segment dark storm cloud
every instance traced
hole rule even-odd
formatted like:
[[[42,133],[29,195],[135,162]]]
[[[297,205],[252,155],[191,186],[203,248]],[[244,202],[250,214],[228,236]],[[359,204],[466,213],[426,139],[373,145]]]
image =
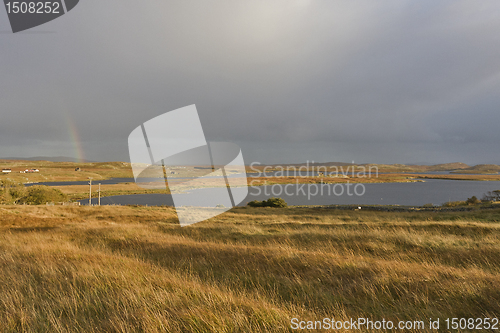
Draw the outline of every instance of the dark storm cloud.
[[[154,1],[148,2],[85,0],[69,14],[34,30],[56,32],[49,34],[0,34],[0,100],[2,104],[0,130],[1,156],[74,155],[72,122],[76,128],[88,160],[128,160],[127,136],[138,124],[167,111],[196,103],[208,139],[232,141],[242,145],[247,163],[255,160],[270,163],[315,161],[400,162],[439,162],[462,161],[467,163],[500,162],[498,142],[500,70],[500,6],[497,2],[447,1],[387,1],[382,3],[337,1]],[[0,30],[9,31],[5,12],[0,12]]]

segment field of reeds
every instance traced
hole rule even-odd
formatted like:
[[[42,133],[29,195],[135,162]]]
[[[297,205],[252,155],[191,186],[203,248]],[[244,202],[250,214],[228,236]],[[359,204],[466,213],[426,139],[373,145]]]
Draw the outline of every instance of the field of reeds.
[[[477,210],[468,212],[383,212],[339,210],[322,208],[237,208],[210,220],[182,228],[177,223],[174,210],[168,207],[11,206],[0,206],[0,332],[291,332],[291,320],[321,320],[326,317],[341,320],[364,317],[374,320],[410,321],[440,318],[441,331],[446,331],[445,318],[500,318],[500,209]]]

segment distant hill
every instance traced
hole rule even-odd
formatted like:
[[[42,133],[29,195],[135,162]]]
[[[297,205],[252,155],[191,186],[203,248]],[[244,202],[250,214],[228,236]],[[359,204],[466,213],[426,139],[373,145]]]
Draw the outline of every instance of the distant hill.
[[[440,164],[429,166],[429,170],[432,171],[442,171],[457,170],[461,170],[465,169],[470,168],[469,165],[468,165],[464,163],[457,162],[453,163],[450,163]]]
[[[91,161],[87,160],[79,161],[78,159],[70,157],[62,156],[37,156],[35,157],[0,157],[0,160],[17,160],[36,161],[40,161],[61,162],[65,162],[84,163],[93,163],[96,161]]]
[[[482,164],[474,166],[463,169],[460,170],[460,173],[496,173],[500,172],[500,167],[499,165],[491,164]]]
[[[283,167],[290,166],[298,167],[305,166],[311,166],[309,167],[315,166],[313,167],[322,166],[346,166],[353,165],[352,163],[338,162],[310,162],[308,163],[286,164],[279,164],[269,165],[272,166],[285,166]]]
[[[457,162],[441,164],[431,165],[400,164],[387,164],[365,163],[362,164],[356,163],[355,164],[342,162],[316,162],[312,163],[310,162],[308,163],[286,164],[275,164],[270,166],[293,166],[297,167],[304,166],[308,166],[312,167],[323,166],[329,167],[334,166],[343,166],[360,165],[370,166],[370,165],[388,168],[389,169],[394,169],[410,171],[412,170],[429,171],[443,171],[460,170],[470,168],[470,166],[464,163]]]
[[[454,173],[495,173],[500,172],[500,166],[492,164],[483,164],[474,166],[470,166],[464,163],[458,162],[452,162],[454,163],[449,163],[430,165],[400,164],[377,164],[373,163],[367,164],[353,164],[360,167],[363,166],[367,167],[376,166],[380,172],[387,173],[402,173],[400,172],[409,173],[416,172],[421,173],[439,171],[448,171]],[[317,162],[313,163],[283,164],[280,165],[276,164],[269,166],[274,167],[280,166],[287,167],[296,167],[307,166],[316,168],[320,166],[329,167],[334,167],[349,166],[353,165],[352,163],[338,162]],[[259,167],[263,167],[266,165],[262,165]]]

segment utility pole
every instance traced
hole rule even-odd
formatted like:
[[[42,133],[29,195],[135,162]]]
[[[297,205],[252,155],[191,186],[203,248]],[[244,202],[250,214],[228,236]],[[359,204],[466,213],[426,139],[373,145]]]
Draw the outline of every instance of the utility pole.
[[[91,206],[91,202],[92,194],[91,196],[92,190],[91,191],[92,181],[92,177],[89,177],[89,181],[90,179],[89,184],[89,206]]]
[[[101,203],[101,188],[100,190],[101,183],[99,183],[99,187],[98,194],[99,192],[98,197],[98,204],[100,207]]]

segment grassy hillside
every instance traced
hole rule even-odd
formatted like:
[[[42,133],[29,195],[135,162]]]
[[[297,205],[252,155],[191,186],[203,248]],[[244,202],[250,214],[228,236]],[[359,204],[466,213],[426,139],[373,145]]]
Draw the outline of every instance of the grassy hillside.
[[[22,183],[33,182],[68,181],[86,181],[90,176],[95,180],[114,178],[133,178],[130,163],[118,162],[82,163],[64,162],[36,161],[6,160],[0,160],[0,169],[5,168],[10,168],[13,172],[9,174],[0,174],[0,180],[5,179]],[[22,171],[35,168],[41,171],[38,173],[19,173]],[[82,171],[74,171],[78,168]]]
[[[422,172],[443,171],[460,170],[465,169],[470,167],[466,164],[457,162],[455,163],[450,163],[431,165],[415,165],[393,164],[389,165],[385,164],[371,164],[376,165],[379,169],[379,172],[385,173],[389,172],[393,172],[397,173],[404,172],[409,173]]]
[[[182,228],[176,223],[174,210],[167,207],[126,207],[0,206],[0,332],[290,332],[290,319],[319,320],[326,317],[340,320],[365,316],[374,320],[425,320],[440,317],[499,317],[500,311],[500,209],[465,212],[379,212],[345,211],[317,208],[239,208],[208,221]]]
[[[496,173],[500,172],[500,167],[499,165],[487,164],[481,164],[475,166],[464,169],[456,172],[469,173]]]

